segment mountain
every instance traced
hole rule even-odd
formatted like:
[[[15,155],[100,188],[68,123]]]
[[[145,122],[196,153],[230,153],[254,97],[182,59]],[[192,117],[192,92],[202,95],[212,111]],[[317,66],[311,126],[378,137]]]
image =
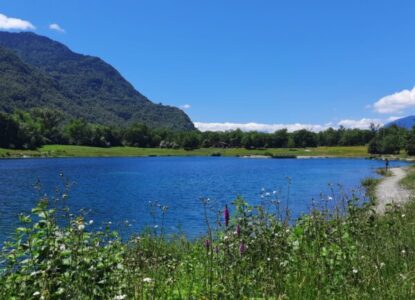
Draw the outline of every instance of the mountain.
[[[401,118],[386,124],[385,127],[389,127],[393,125],[397,125],[399,127],[408,129],[412,129],[415,124],[415,116],[406,116],[408,117]]]
[[[151,127],[163,127],[175,130],[194,130],[195,128],[189,117],[179,108],[154,103],[137,91],[129,82],[125,80],[117,70],[99,58],[73,52],[66,46],[49,38],[26,32],[20,33],[0,32],[0,109],[4,111],[10,111],[16,108],[27,109],[38,107],[51,107],[56,108],[73,117],[82,117],[93,123],[109,125],[128,125],[136,122],[143,123]]]

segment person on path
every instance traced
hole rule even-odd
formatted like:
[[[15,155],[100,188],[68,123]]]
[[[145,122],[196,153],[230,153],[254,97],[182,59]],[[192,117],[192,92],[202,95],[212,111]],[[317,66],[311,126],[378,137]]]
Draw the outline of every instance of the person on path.
[[[389,166],[389,161],[387,157],[385,160],[385,170],[387,173]]]

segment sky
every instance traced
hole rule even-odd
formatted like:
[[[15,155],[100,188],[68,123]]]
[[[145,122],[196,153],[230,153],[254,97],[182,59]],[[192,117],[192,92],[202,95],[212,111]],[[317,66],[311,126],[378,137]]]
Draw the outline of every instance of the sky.
[[[271,131],[285,127],[291,130],[306,128],[318,131],[330,126],[367,127],[371,122],[384,123],[399,117],[415,114],[415,17],[415,1],[354,0],[340,1],[214,0],[204,1],[186,0],[87,0],[1,0],[0,5],[0,30],[17,31],[33,31],[61,42],[76,52],[100,57],[115,67],[135,88],[154,102],[177,106],[183,109],[201,130],[224,130],[238,127],[247,130]]]

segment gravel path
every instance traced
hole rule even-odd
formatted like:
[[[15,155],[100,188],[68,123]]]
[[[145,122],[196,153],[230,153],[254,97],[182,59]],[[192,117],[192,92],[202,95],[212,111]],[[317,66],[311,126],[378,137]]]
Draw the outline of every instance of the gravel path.
[[[407,202],[410,197],[410,193],[399,184],[400,180],[404,178],[406,174],[406,170],[403,168],[391,168],[390,170],[393,175],[389,177],[385,177],[378,185],[376,191],[376,201],[377,199],[376,212],[379,214],[384,214],[387,204],[392,203],[397,203],[401,204]]]

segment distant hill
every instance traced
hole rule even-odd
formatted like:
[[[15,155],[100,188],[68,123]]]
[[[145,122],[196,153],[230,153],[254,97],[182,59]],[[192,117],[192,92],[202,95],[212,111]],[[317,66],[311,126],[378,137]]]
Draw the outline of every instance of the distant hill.
[[[163,127],[178,130],[191,130],[195,128],[189,117],[179,108],[153,103],[140,93],[111,66],[99,58],[75,53],[64,45],[48,38],[31,33],[18,33],[0,32],[0,110],[9,112],[14,109],[28,109],[36,107],[51,107],[56,108],[73,117],[83,117],[90,122],[108,125],[127,125],[137,122],[143,123],[151,127]]]
[[[410,116],[402,118],[401,118],[386,124],[385,127],[389,127],[393,125],[397,125],[399,127],[408,129],[412,129],[415,124],[415,116]]]

